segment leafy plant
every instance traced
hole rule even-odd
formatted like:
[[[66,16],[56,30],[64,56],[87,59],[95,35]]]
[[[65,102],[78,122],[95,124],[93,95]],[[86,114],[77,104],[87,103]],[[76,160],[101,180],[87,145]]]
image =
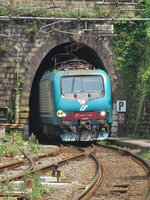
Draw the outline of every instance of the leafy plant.
[[[15,109],[11,107],[8,107],[7,111],[9,112],[7,112],[8,116],[8,122],[10,123],[14,123],[15,121]]]
[[[118,77],[117,81],[118,86],[122,92],[122,96],[127,100],[127,104],[130,106],[126,114],[127,119],[125,124],[122,130],[125,132],[128,132],[128,130],[133,131],[133,133],[137,135],[139,125],[142,114],[145,101],[147,99],[150,92],[149,83],[150,85],[150,47],[149,49],[150,43],[150,35],[149,37],[150,23],[148,22],[135,22],[133,21],[129,22],[125,21],[115,22],[115,29],[118,36],[113,39],[114,48],[116,55],[115,65],[116,71]],[[146,10],[142,13],[142,17],[150,17],[150,0],[146,1],[141,1],[142,7]],[[134,126],[129,126],[134,119]]]
[[[10,8],[8,7],[0,7],[0,16],[4,16],[10,14]]]
[[[24,81],[25,80],[21,77],[19,77],[18,76],[17,81],[15,88],[15,93],[16,95],[20,95],[21,93]]]
[[[37,139],[36,140],[36,136],[32,133],[30,137],[29,138],[29,147],[30,151],[34,152],[38,152],[40,149],[40,145]]]
[[[23,183],[20,185],[19,189],[24,192],[26,193],[27,198],[34,200],[40,199],[42,200],[43,196],[45,192],[45,188],[44,187],[41,183],[40,178],[40,174],[37,169],[37,171],[33,174],[32,174],[28,171],[26,171],[26,174],[23,179]],[[30,192],[28,189],[30,186],[32,189]],[[30,185],[29,183],[30,180]]]
[[[36,38],[38,32],[37,31],[36,27],[34,26],[32,27],[31,27],[27,29],[26,28],[26,33],[29,35],[31,42],[34,42]]]
[[[110,14],[110,10],[104,6],[100,5],[96,5],[95,8],[97,13],[99,17],[105,17],[109,15]]]
[[[142,151],[137,154],[145,159],[150,160],[150,150],[142,150]]]
[[[40,199],[42,200],[42,198],[45,192],[45,190],[43,186],[40,181],[40,175],[38,171],[34,174],[33,181],[32,190],[31,199],[35,200]]]

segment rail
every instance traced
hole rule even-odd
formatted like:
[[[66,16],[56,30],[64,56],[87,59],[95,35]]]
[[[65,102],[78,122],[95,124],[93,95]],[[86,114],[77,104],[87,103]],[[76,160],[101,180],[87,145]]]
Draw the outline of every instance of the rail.
[[[90,153],[90,155],[95,162],[96,164],[96,173],[94,177],[90,183],[85,189],[86,190],[82,190],[84,191],[80,193],[74,200],[84,200],[89,199],[89,198],[94,191],[96,190],[97,186],[99,186],[101,181],[102,181],[103,175],[103,170],[102,166],[99,161],[93,153]]]
[[[99,145],[105,148],[107,148],[111,149],[115,151],[120,151],[120,153],[127,154],[125,155],[131,156],[132,160],[133,160],[137,163],[143,168],[147,175],[148,183],[148,190],[146,196],[144,200],[150,200],[150,164],[140,157],[127,150],[123,149],[119,147],[117,147],[106,145]]]

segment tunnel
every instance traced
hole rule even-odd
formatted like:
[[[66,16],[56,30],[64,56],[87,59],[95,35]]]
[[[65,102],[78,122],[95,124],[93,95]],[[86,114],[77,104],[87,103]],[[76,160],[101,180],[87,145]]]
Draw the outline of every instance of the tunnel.
[[[81,44],[72,42],[73,43],[71,43],[67,42],[69,43],[64,43],[55,47],[48,52],[48,53],[41,62],[35,75],[33,81],[30,94],[29,103],[29,132],[30,136],[33,132],[35,134],[40,142],[42,142],[46,139],[44,137],[40,132],[39,127],[40,123],[39,116],[39,82],[44,72],[48,71],[52,71],[54,67],[54,62],[53,58],[58,54],[72,54],[76,56],[78,58],[86,61],[96,68],[102,69],[106,71],[106,70],[102,61],[97,52],[90,47],[84,44],[80,43]]]

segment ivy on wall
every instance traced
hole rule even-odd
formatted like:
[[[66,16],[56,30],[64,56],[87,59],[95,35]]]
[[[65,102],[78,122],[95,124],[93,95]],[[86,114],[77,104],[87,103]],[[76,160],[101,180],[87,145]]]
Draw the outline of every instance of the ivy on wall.
[[[118,36],[113,39],[113,42],[115,46],[115,51],[116,55],[115,66],[116,72],[118,75],[118,81],[119,87],[123,92],[124,90],[124,95],[126,99],[129,99],[134,94],[129,93],[129,89],[132,93],[135,88],[136,83],[137,79],[137,75],[140,68],[141,62],[145,53],[145,47],[146,37],[145,24],[144,24],[140,22],[131,22],[123,21],[121,22],[116,22],[115,25],[115,29]]]
[[[123,131],[134,133],[136,136],[138,133],[138,128],[140,124],[144,104],[146,99],[150,99],[150,86],[149,88],[150,82],[150,22],[130,21],[131,22],[124,21],[120,22],[115,22],[115,29],[118,35],[117,37],[113,39],[116,55],[115,66],[118,77],[118,85],[122,93],[121,97],[126,99],[128,104],[128,108],[126,116],[126,123],[124,127],[123,126]],[[142,17],[150,18],[150,0],[142,1],[141,0],[141,4],[144,9],[144,11],[141,16]]]

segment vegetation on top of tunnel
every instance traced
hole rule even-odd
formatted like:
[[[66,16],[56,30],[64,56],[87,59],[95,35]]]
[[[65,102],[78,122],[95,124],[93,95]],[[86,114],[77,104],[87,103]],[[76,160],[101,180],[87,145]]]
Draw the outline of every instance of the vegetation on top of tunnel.
[[[92,11],[88,8],[88,4],[86,7],[85,5],[80,9],[73,9],[68,7],[68,6],[60,8],[60,6],[55,4],[55,2],[53,6],[55,7],[41,6],[35,6],[33,2],[25,5],[21,4],[15,5],[4,6],[0,7],[0,16],[5,16],[9,15],[14,16],[16,15],[34,17],[56,17],[65,18],[69,17],[73,18],[84,17],[89,18],[103,16],[108,16],[109,12],[108,8],[106,8],[102,6],[98,6],[96,5],[94,9],[94,12],[90,12]],[[42,4],[42,1],[41,2]]]
[[[126,122],[122,128],[122,132],[127,132],[128,134],[131,130],[134,135],[138,135],[138,127],[139,127],[144,105],[146,100],[150,99],[150,86],[149,88],[150,82],[150,47],[149,49],[150,43],[150,22],[139,22],[131,21],[129,22],[125,21],[120,22],[115,22],[115,29],[118,35],[117,37],[113,38],[113,42],[115,47],[116,57],[115,66],[118,77],[118,81],[117,82],[120,89],[121,94],[120,98],[124,97],[127,101],[128,109],[127,111]],[[145,10],[140,17],[145,17],[150,18],[150,0],[142,2]],[[135,126],[132,125],[135,124]]]
[[[93,1],[93,9],[91,5],[90,7],[89,1],[82,1],[78,0],[70,1],[67,2],[63,0],[57,1],[49,1],[51,2],[43,1],[39,1],[38,4],[34,0],[30,0],[28,1],[20,1],[16,3],[15,1],[11,1],[10,3],[4,3],[0,4],[0,16],[4,16],[9,15],[14,16],[16,15],[34,17],[54,17],[67,18],[71,17],[76,18],[83,17],[87,18],[104,17],[115,17],[111,14],[115,12],[116,12],[117,18],[118,16],[123,17],[134,17],[134,12],[129,12],[123,15],[121,11],[120,13],[120,8],[121,7],[113,5],[117,8],[114,9],[108,5],[99,5],[94,2],[96,1]],[[139,5],[138,6],[140,10],[142,5],[143,1],[144,0],[138,0]],[[78,6],[76,7],[73,2],[78,2],[77,4]],[[60,3],[64,2],[64,4]],[[75,6],[76,8],[73,7]]]

